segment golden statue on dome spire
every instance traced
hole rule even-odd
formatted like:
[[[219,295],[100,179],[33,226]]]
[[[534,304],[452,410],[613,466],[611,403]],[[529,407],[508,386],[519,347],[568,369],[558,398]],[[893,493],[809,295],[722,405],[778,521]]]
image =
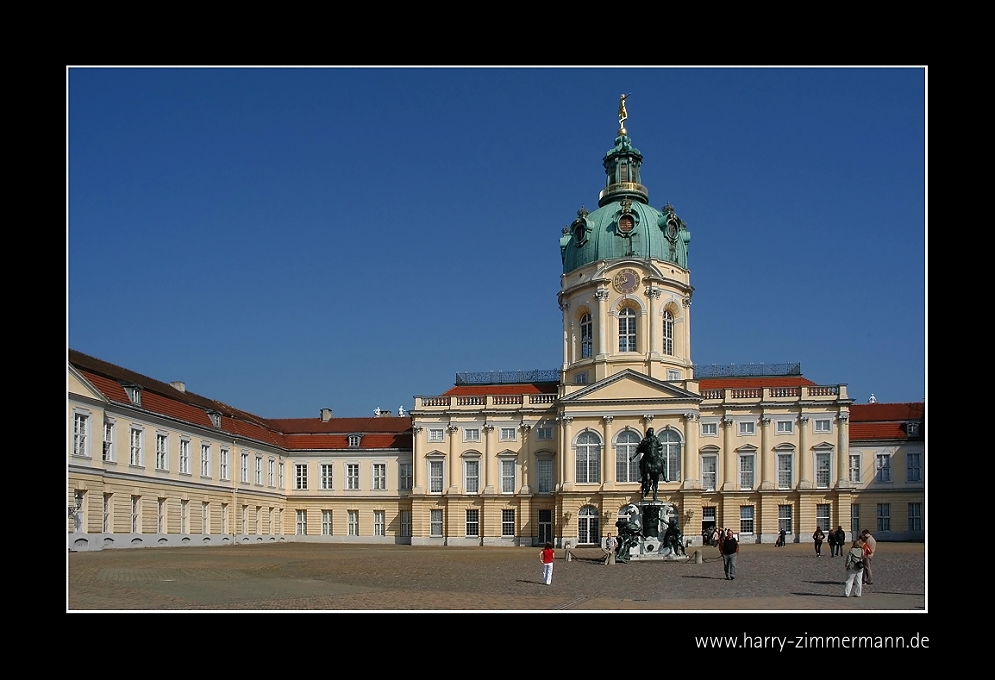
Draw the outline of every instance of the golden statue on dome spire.
[[[626,105],[626,98],[631,95],[621,93],[618,113],[619,121],[619,135],[626,135],[627,132],[624,126],[624,123],[628,116]]]

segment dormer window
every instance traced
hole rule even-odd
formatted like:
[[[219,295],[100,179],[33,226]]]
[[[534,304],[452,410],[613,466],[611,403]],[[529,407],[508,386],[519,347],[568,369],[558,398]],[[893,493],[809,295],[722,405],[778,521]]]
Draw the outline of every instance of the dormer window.
[[[216,411],[207,411],[213,426],[216,428],[220,429],[221,425],[221,414]]]
[[[126,384],[123,387],[132,405],[137,407],[141,407],[141,387],[136,385]]]
[[[361,435],[357,434],[353,434],[348,436],[348,446],[351,448],[358,448],[360,445]]]
[[[919,435],[919,422],[907,422],[906,425],[906,433],[908,437],[915,437]]]

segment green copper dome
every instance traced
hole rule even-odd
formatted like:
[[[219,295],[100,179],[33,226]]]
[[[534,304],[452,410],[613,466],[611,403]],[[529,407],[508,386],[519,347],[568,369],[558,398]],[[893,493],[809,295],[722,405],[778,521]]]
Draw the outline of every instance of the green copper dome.
[[[572,224],[564,229],[560,242],[564,273],[568,273],[582,266],[595,261],[629,258],[649,258],[673,262],[686,269],[690,234],[682,220],[675,214],[672,206],[666,205],[661,212],[648,204],[648,190],[640,183],[641,155],[623,129],[606,155],[603,162],[606,172],[606,185],[599,197],[599,206],[593,213],[581,208]]]

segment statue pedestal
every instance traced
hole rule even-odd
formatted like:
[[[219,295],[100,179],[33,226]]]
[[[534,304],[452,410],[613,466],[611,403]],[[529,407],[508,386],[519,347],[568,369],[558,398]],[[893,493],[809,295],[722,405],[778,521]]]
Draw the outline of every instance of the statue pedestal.
[[[626,506],[621,517],[625,522],[627,530],[639,530],[634,543],[629,549],[629,559],[637,561],[686,561],[690,558],[686,555],[675,555],[672,550],[664,545],[664,538],[672,520],[679,521],[677,507],[670,503],[645,499]]]

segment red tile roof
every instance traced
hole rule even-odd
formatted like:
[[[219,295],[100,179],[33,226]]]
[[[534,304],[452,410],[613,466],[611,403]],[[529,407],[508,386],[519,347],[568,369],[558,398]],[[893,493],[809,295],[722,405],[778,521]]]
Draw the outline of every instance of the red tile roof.
[[[849,425],[849,437],[850,441],[892,440],[906,440],[911,438],[907,436],[902,423],[864,423],[856,422]]]
[[[395,433],[410,430],[412,426],[410,417],[385,417],[333,418],[323,423],[320,418],[285,418],[268,420],[274,427],[286,433],[342,433],[346,434],[372,432],[384,432]]]
[[[555,394],[558,390],[558,383],[527,383],[523,384],[464,385],[452,387],[441,396],[462,396],[540,394]]]
[[[699,384],[699,389],[709,389],[775,387],[794,387],[816,385],[816,383],[801,376],[784,376],[782,377],[753,377],[731,378],[718,378],[700,379]]]
[[[850,422],[899,421],[903,422],[922,419],[924,415],[924,403],[920,402],[910,403],[886,403],[864,404],[854,404],[849,407]]]

